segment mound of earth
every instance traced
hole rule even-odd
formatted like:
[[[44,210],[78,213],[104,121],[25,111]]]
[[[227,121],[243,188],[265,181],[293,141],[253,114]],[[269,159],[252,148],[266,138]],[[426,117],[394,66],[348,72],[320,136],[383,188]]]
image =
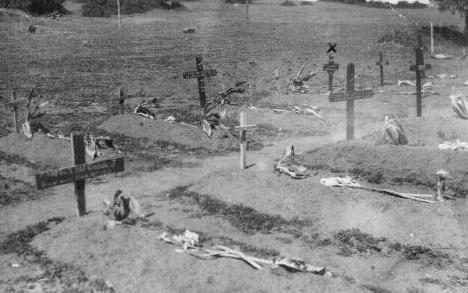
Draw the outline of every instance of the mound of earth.
[[[164,143],[186,151],[190,151],[214,154],[239,150],[239,139],[235,137],[214,137],[211,139],[207,137],[200,127],[195,127],[185,126],[178,124],[172,124],[168,122],[149,119],[131,114],[125,114],[112,117],[97,127],[109,133],[116,133],[135,138],[146,138],[149,142],[157,144]],[[215,132],[216,136],[220,132]]]
[[[463,152],[441,151],[436,148],[418,147],[402,147],[386,145],[375,145],[365,142],[342,142],[337,144],[323,146],[304,155],[302,162],[311,169],[320,170],[324,169],[336,173],[346,173],[364,180],[370,183],[381,184],[381,183],[419,185],[434,188],[436,184],[436,173],[440,168],[449,171],[450,177],[447,181],[449,188],[455,192],[456,196],[465,197],[468,190],[468,174],[465,167],[468,163],[468,154]]]

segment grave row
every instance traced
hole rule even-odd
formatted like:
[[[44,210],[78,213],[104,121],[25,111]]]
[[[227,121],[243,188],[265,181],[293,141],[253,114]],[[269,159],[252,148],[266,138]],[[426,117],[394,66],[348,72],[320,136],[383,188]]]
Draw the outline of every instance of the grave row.
[[[68,183],[74,183],[75,196],[77,203],[78,215],[82,216],[86,214],[85,186],[85,179],[91,178],[109,173],[124,172],[124,158],[122,157],[86,164],[85,145],[84,136],[80,129],[74,129],[71,134],[71,145],[74,161],[74,166],[35,174],[36,185],[38,189],[42,189]],[[347,77],[346,92],[340,93],[333,93],[333,75],[335,71],[339,70],[339,65],[335,63],[331,55],[328,64],[325,64],[323,69],[329,74],[329,80],[328,85],[330,102],[341,102],[346,101],[347,131],[347,139],[350,140],[354,139],[354,100],[373,98],[373,90],[365,90],[357,91],[354,86],[355,82],[355,67],[353,63],[347,64]],[[422,40],[418,38],[418,47],[415,48],[416,54],[416,64],[410,67],[410,70],[415,71],[417,84],[416,88],[417,110],[417,116],[421,117],[421,83],[425,71],[431,68],[429,64],[424,64],[424,58],[422,44]],[[204,77],[205,78],[217,75],[216,70],[203,70],[202,57],[196,57],[196,71],[186,72],[182,75],[185,79],[196,78],[198,82],[199,99],[201,108],[206,105],[206,94]],[[256,126],[254,125],[247,125],[245,119],[244,113],[240,112],[240,125],[236,127],[240,132],[240,168],[243,169],[247,168],[245,155],[247,146],[246,131]],[[11,96],[11,101],[5,104],[6,107],[12,109],[14,127],[18,132],[18,108],[28,101],[24,99],[17,100],[13,92]],[[383,54],[379,53],[379,61],[376,65],[380,65],[381,80],[381,85],[384,85],[383,74]],[[120,112],[123,113],[123,108],[125,98],[121,90],[119,90],[119,98]]]

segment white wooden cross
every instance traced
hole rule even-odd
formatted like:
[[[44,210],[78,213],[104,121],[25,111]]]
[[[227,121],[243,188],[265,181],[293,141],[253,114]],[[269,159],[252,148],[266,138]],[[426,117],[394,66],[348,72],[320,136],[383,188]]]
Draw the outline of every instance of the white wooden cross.
[[[16,96],[14,92],[12,90],[11,95],[11,101],[4,104],[6,108],[8,108],[12,110],[13,114],[13,122],[14,128],[16,132],[19,132],[18,109],[21,106],[27,103],[27,99],[24,99],[16,100]]]
[[[246,135],[247,129],[249,129],[258,126],[255,124],[248,125],[246,124],[245,113],[241,111],[239,115],[240,125],[235,128],[240,130],[240,169],[245,169],[246,167],[246,156],[247,144]]]
[[[71,133],[71,143],[74,160],[74,166],[38,173],[35,175],[36,185],[38,189],[44,189],[50,187],[69,183],[73,182],[75,187],[75,194],[77,202],[78,212],[78,216],[84,216],[86,213],[85,186],[85,179],[103,175],[110,173],[114,173],[124,171],[124,158],[119,158],[104,160],[89,164],[86,164],[84,135],[80,132],[76,131]]]

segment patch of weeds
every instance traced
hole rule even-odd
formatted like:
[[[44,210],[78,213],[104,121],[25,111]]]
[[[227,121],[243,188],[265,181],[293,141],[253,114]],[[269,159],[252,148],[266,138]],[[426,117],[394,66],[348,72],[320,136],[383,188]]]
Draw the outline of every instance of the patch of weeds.
[[[416,245],[409,245],[407,246],[403,246],[402,253],[405,259],[410,260],[418,260],[422,261],[428,265],[431,265],[440,268],[453,264],[453,261],[447,253],[442,252],[433,250],[427,247]]]
[[[443,285],[442,281],[438,279],[432,278],[426,277],[428,278],[420,278],[419,281],[423,283],[426,283],[439,285]]]
[[[12,179],[8,179],[0,175],[0,206],[5,206],[14,203],[16,203],[28,200],[32,200],[37,199],[39,195],[33,186],[30,185],[21,181]]]
[[[383,183],[383,179],[384,175],[382,170],[371,168],[366,168],[361,166],[357,166],[357,167],[352,168],[349,170],[352,175],[362,178],[370,183],[380,184]]]
[[[392,291],[382,288],[378,286],[365,284],[364,283],[363,287],[370,291],[374,293],[392,293]]]
[[[355,229],[342,230],[335,234],[334,238],[339,244],[344,251],[349,252],[365,253],[372,252],[380,252],[382,249],[380,243],[386,241],[386,239],[382,237],[378,238],[374,238],[372,235],[362,232],[358,229],[354,228]]]
[[[441,129],[439,129],[436,133],[436,134],[440,139],[445,140],[456,140],[458,137],[456,133],[452,130],[448,133]]]
[[[234,240],[231,238],[223,236],[215,237],[210,236],[203,239],[203,243],[209,245],[218,245],[229,246],[227,247],[238,249],[245,253],[258,257],[271,258],[277,257],[281,254],[276,249],[259,248],[254,246],[246,243]]]
[[[15,287],[22,287],[22,283],[26,283],[26,287],[35,287],[40,282],[41,287],[48,292],[76,292],[115,292],[111,285],[102,279],[98,278],[90,278],[81,270],[71,265],[53,261],[46,256],[45,252],[35,249],[30,244],[34,237],[50,229],[50,224],[60,224],[64,219],[63,217],[55,217],[27,227],[23,230],[9,234],[4,242],[0,243],[0,253],[5,254],[14,253],[22,257],[27,262],[40,265],[43,273],[33,278],[18,278],[14,283],[9,285],[11,290],[15,291]],[[51,291],[47,290],[50,287]]]
[[[169,199],[179,199],[184,201],[188,200],[188,203],[197,205],[202,211],[208,215],[215,215],[220,216],[227,220],[230,224],[246,233],[254,233],[258,232],[265,233],[269,233],[276,231],[287,233],[298,237],[303,236],[302,227],[311,224],[305,221],[295,218],[291,220],[287,220],[278,215],[271,215],[260,212],[250,207],[238,204],[228,204],[220,200],[212,198],[206,195],[202,195],[188,190],[189,186],[179,186],[169,191]]]

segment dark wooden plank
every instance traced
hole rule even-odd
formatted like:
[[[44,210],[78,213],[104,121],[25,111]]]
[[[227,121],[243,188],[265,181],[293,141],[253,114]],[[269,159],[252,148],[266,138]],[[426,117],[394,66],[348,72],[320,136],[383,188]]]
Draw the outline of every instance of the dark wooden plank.
[[[323,66],[323,70],[328,72],[329,71],[334,71],[332,72],[339,70],[339,64],[333,63],[335,64],[326,64]]]
[[[120,172],[124,171],[124,158],[117,158],[111,159],[88,164],[85,164],[49,171],[39,173],[35,175],[37,189],[41,189],[73,182],[79,179],[85,179],[103,175],[106,174]]]
[[[187,72],[183,73],[183,78],[187,79],[192,78],[202,78],[214,76],[218,73],[217,72],[215,69],[211,69],[207,70],[203,70],[202,72],[197,71]]]
[[[85,144],[84,139],[84,135],[81,133],[72,133],[71,138],[72,151],[73,153],[75,166],[86,164]],[[84,216],[86,213],[86,209],[85,186],[85,180],[81,178],[76,178],[74,181],[74,185],[75,197],[77,202],[77,206],[78,216]]]

